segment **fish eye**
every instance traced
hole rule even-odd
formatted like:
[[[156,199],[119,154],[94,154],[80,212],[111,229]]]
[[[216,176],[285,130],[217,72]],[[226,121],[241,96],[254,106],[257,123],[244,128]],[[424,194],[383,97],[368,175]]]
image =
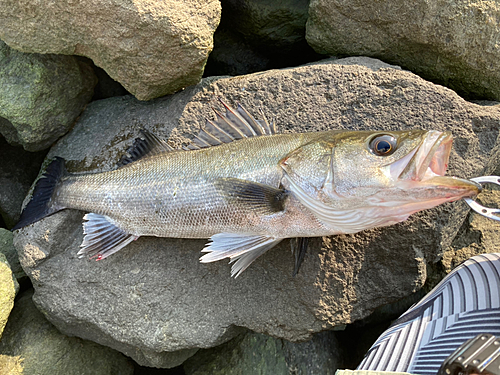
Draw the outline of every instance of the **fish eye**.
[[[372,153],[379,156],[387,156],[392,154],[396,149],[397,144],[397,140],[393,136],[389,135],[378,135],[372,139],[369,143],[369,148]]]

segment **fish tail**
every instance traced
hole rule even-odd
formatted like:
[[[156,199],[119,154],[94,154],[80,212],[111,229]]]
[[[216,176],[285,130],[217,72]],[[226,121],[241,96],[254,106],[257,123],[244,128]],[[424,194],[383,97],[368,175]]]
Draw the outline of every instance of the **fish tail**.
[[[53,203],[53,194],[62,177],[67,174],[65,167],[64,158],[56,157],[49,165],[41,178],[40,178],[35,186],[33,194],[31,199],[22,212],[19,222],[12,228],[12,231],[19,229],[36,222],[64,208]]]

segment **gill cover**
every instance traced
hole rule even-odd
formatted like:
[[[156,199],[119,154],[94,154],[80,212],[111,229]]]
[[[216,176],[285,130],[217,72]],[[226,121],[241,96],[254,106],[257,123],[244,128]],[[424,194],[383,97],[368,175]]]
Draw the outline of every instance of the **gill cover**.
[[[332,178],[332,169],[331,165],[333,144],[326,141],[314,141],[295,150],[282,159],[279,164],[284,171],[286,179],[298,187],[312,198],[317,199],[324,195],[323,189],[328,187],[327,185],[331,186]]]
[[[333,142],[317,141],[305,145],[295,150],[280,161],[280,165],[284,171],[284,185],[298,200],[318,218],[321,223],[335,232],[341,233],[354,233],[363,229],[363,222],[359,220],[360,214],[358,210],[335,210],[335,205],[340,199],[334,191],[332,161]]]

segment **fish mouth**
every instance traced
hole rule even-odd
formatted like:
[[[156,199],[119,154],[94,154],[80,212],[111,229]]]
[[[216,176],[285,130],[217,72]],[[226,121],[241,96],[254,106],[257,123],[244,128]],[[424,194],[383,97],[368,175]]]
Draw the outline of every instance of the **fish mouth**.
[[[431,188],[436,190],[447,191],[446,195],[453,195],[458,199],[464,197],[471,197],[477,195],[481,190],[481,185],[472,181],[453,177],[445,177],[452,146],[453,139],[451,132],[429,131],[419,145],[407,155],[391,165],[391,175],[400,183],[410,184],[415,187],[424,188]]]

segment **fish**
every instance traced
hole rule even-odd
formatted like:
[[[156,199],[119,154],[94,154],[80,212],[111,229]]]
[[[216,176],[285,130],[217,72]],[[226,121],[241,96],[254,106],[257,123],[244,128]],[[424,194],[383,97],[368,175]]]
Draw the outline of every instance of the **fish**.
[[[56,156],[36,184],[32,197],[13,230],[22,228],[66,208],[86,211],[83,224],[84,238],[78,253],[80,257],[104,259],[140,237],[149,236],[209,240],[199,261],[206,263],[228,258],[232,264],[231,276],[238,277],[253,261],[283,240],[298,238],[294,275],[305,255],[308,238],[360,232],[367,229],[391,225],[404,221],[412,214],[448,202],[474,197],[481,191],[481,185],[473,181],[445,175],[452,146],[452,133],[445,131],[412,129],[401,131],[354,131],[334,130],[298,133],[278,133],[274,121],[269,122],[261,109],[261,120],[257,120],[240,103],[234,108],[221,100],[226,112],[215,109],[216,119],[208,120],[189,144],[177,149],[144,128],[126,156],[121,159],[116,169],[97,173],[70,173],[66,171],[64,159]]]

